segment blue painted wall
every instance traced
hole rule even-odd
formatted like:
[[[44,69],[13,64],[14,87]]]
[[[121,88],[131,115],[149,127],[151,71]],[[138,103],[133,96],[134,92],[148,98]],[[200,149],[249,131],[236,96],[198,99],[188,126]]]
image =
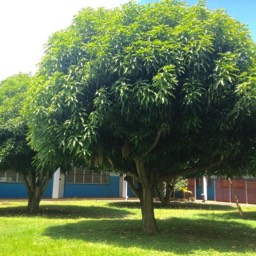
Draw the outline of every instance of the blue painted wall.
[[[137,198],[137,195],[133,193],[129,185],[127,183],[128,189],[127,191],[128,197],[134,198],[133,197]],[[140,184],[139,186],[141,186]]]
[[[128,197],[138,197],[135,195],[134,194],[130,188],[130,187],[127,183],[128,188],[127,191]]]
[[[52,178],[49,182],[49,183],[43,195],[43,198],[52,198],[53,183],[53,179]]]
[[[22,183],[17,183],[1,182],[0,185],[0,198],[27,198],[27,193],[25,185]],[[43,193],[43,198],[51,198],[52,194],[52,188],[53,182],[51,179],[48,185],[44,194]]]
[[[70,198],[71,197],[119,197],[119,176],[110,176],[110,179],[109,184],[73,184],[67,183],[65,184],[64,193],[64,197]]]
[[[215,179],[213,178],[211,178],[211,186],[207,188],[208,198],[208,200],[215,200]]]
[[[64,190],[64,197],[68,198],[73,197],[119,197],[119,186],[120,188],[119,180],[119,176],[110,176],[110,180],[109,184],[70,184],[66,183]],[[23,183],[18,183],[0,182],[0,198],[27,198],[27,194],[25,186]],[[208,195],[208,200],[215,200],[214,189],[214,178],[211,178],[211,182],[207,189]],[[51,198],[52,194],[53,180],[50,181],[44,194],[43,193],[43,198]],[[197,199],[202,199],[202,187],[197,186],[196,191]],[[132,191],[128,188],[128,197],[134,197]]]
[[[15,183],[4,182],[0,183],[0,198],[27,198],[27,192],[24,184],[22,183]]]
[[[215,183],[214,178],[211,178],[210,181],[210,185],[207,186],[207,194],[208,200],[214,200],[215,198],[214,192],[215,193],[214,189]],[[198,186],[197,184],[196,191],[196,199],[200,199],[199,200],[203,199],[201,194],[203,193],[203,189],[202,186]]]

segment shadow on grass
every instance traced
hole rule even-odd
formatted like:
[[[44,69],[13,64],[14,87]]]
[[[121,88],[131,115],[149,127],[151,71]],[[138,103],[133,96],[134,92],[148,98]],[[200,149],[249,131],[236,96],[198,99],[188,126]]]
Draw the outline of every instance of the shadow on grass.
[[[171,201],[168,206],[164,207],[162,206],[160,202],[156,201],[155,203],[154,201],[154,206],[157,210],[158,208],[169,209],[195,209],[214,210],[231,210],[235,208],[235,206],[229,205],[225,205],[206,203],[189,202],[175,201]],[[119,201],[115,202],[110,202],[108,205],[116,207],[125,208],[140,208],[140,202],[136,201]]]
[[[256,220],[256,211],[244,211],[244,218],[242,218],[237,209],[235,205],[236,204],[230,205],[219,204],[211,203],[207,203],[187,202],[183,202],[171,201],[167,207],[163,207],[160,202],[155,202],[154,205],[155,209],[173,209],[173,210],[177,209],[200,210],[205,210],[214,211],[218,213],[219,217],[223,218],[224,219],[237,219],[252,220]],[[112,202],[108,204],[108,205],[119,208],[133,208],[140,209],[140,203],[138,202],[132,202],[127,201],[125,202]],[[202,214],[198,214],[196,215],[204,217],[207,215],[207,211]],[[220,211],[220,213],[217,212]]]
[[[129,247],[135,247],[143,250],[172,253],[189,255],[197,250],[204,251],[214,250],[221,253],[228,252],[235,254],[239,252],[253,254],[256,249],[255,239],[256,239],[255,229],[248,225],[239,223],[233,221],[227,222],[218,220],[200,219],[173,218],[165,220],[158,221],[160,229],[159,235],[151,236],[144,235],[141,231],[141,221],[137,220],[88,220],[61,226],[54,226],[46,229],[44,235],[48,236],[55,239],[74,239],[92,243],[104,243],[112,246],[117,246],[129,251]]]
[[[96,219],[109,218],[114,219],[123,218],[128,215],[132,215],[132,212],[122,209],[118,209],[107,207],[86,206],[58,205],[44,205],[40,207],[40,212],[36,216],[39,216],[47,218],[71,218],[75,219],[80,218],[91,218]],[[27,216],[32,217],[36,215],[28,214],[25,206],[19,206],[15,207],[10,207],[0,208],[0,217],[22,217]]]
[[[246,221],[247,220],[251,220],[256,221],[256,211],[243,211],[243,213],[244,217],[241,216],[236,208],[235,208],[231,211],[227,211],[219,213],[216,213],[214,214],[216,217],[228,220],[228,219],[237,220],[242,220]],[[199,216],[205,217],[208,214],[196,214]]]

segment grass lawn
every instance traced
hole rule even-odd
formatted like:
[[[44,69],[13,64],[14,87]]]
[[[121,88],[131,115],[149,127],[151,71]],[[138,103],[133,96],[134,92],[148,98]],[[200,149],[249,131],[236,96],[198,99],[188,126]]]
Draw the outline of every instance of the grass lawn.
[[[25,209],[26,201],[0,201],[0,256],[6,256],[20,255],[19,256],[29,255],[33,256],[40,255],[44,256],[51,255],[73,256],[77,255],[94,256],[101,255],[112,256],[130,256],[137,255],[141,256],[168,255],[256,255],[256,206],[242,206],[246,218],[242,220],[235,207],[229,206],[190,203],[173,203],[170,208],[162,209],[157,204],[155,212],[160,232],[154,236],[145,236],[141,230],[142,222],[138,202],[88,200],[52,201],[42,201],[41,214],[37,216],[30,216],[26,214]]]

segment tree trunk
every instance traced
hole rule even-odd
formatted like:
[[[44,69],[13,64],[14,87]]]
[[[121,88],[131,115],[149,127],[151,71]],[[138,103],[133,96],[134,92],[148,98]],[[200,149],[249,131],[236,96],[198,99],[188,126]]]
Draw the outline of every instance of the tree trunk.
[[[158,231],[154,214],[153,195],[153,183],[151,175],[145,168],[144,162],[140,159],[136,159],[135,162],[136,163],[136,167],[139,179],[142,186],[142,197],[140,200],[141,204],[141,208],[143,225],[143,229],[146,234],[154,234]]]
[[[143,200],[141,203],[142,218],[143,224],[143,229],[146,234],[154,234],[158,232],[156,221],[154,214],[153,195],[153,187],[151,186],[142,186],[143,190]]]
[[[167,183],[166,188],[166,197],[165,195],[166,206],[170,203],[171,197],[174,193],[173,192],[173,186],[169,183],[171,182]]]
[[[155,188],[158,195],[159,200],[160,200],[162,205],[164,205],[165,201],[165,193],[166,187],[165,182],[161,182],[157,184]]]
[[[169,204],[171,199],[172,191],[172,187],[169,180],[165,182],[161,182],[157,184],[155,188],[157,192],[159,199],[160,200],[163,207],[167,207]]]
[[[23,174],[23,178],[25,186],[26,186],[28,197],[28,202],[27,209],[28,213],[32,214],[36,214],[39,213],[39,206],[41,199],[42,196],[49,182],[51,173],[50,171],[45,172],[41,172],[41,173],[36,175],[35,171],[34,170],[30,170],[29,175],[27,175]]]
[[[33,214],[38,214],[39,212],[39,205],[41,200],[42,192],[40,188],[39,187],[35,187],[35,190],[30,192],[28,198],[28,202],[27,209],[28,213]]]

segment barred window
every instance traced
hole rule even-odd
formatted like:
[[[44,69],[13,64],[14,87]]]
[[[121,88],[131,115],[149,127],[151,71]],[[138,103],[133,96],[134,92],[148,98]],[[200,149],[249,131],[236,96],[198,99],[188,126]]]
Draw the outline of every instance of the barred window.
[[[0,173],[0,182],[21,183],[23,182],[22,175],[21,175],[18,173],[14,171],[8,170],[9,171],[1,172]]]
[[[67,183],[82,184],[108,184],[109,182],[109,173],[104,171],[95,172],[90,170],[86,168],[78,167],[73,167],[71,171],[67,173],[66,179]]]

